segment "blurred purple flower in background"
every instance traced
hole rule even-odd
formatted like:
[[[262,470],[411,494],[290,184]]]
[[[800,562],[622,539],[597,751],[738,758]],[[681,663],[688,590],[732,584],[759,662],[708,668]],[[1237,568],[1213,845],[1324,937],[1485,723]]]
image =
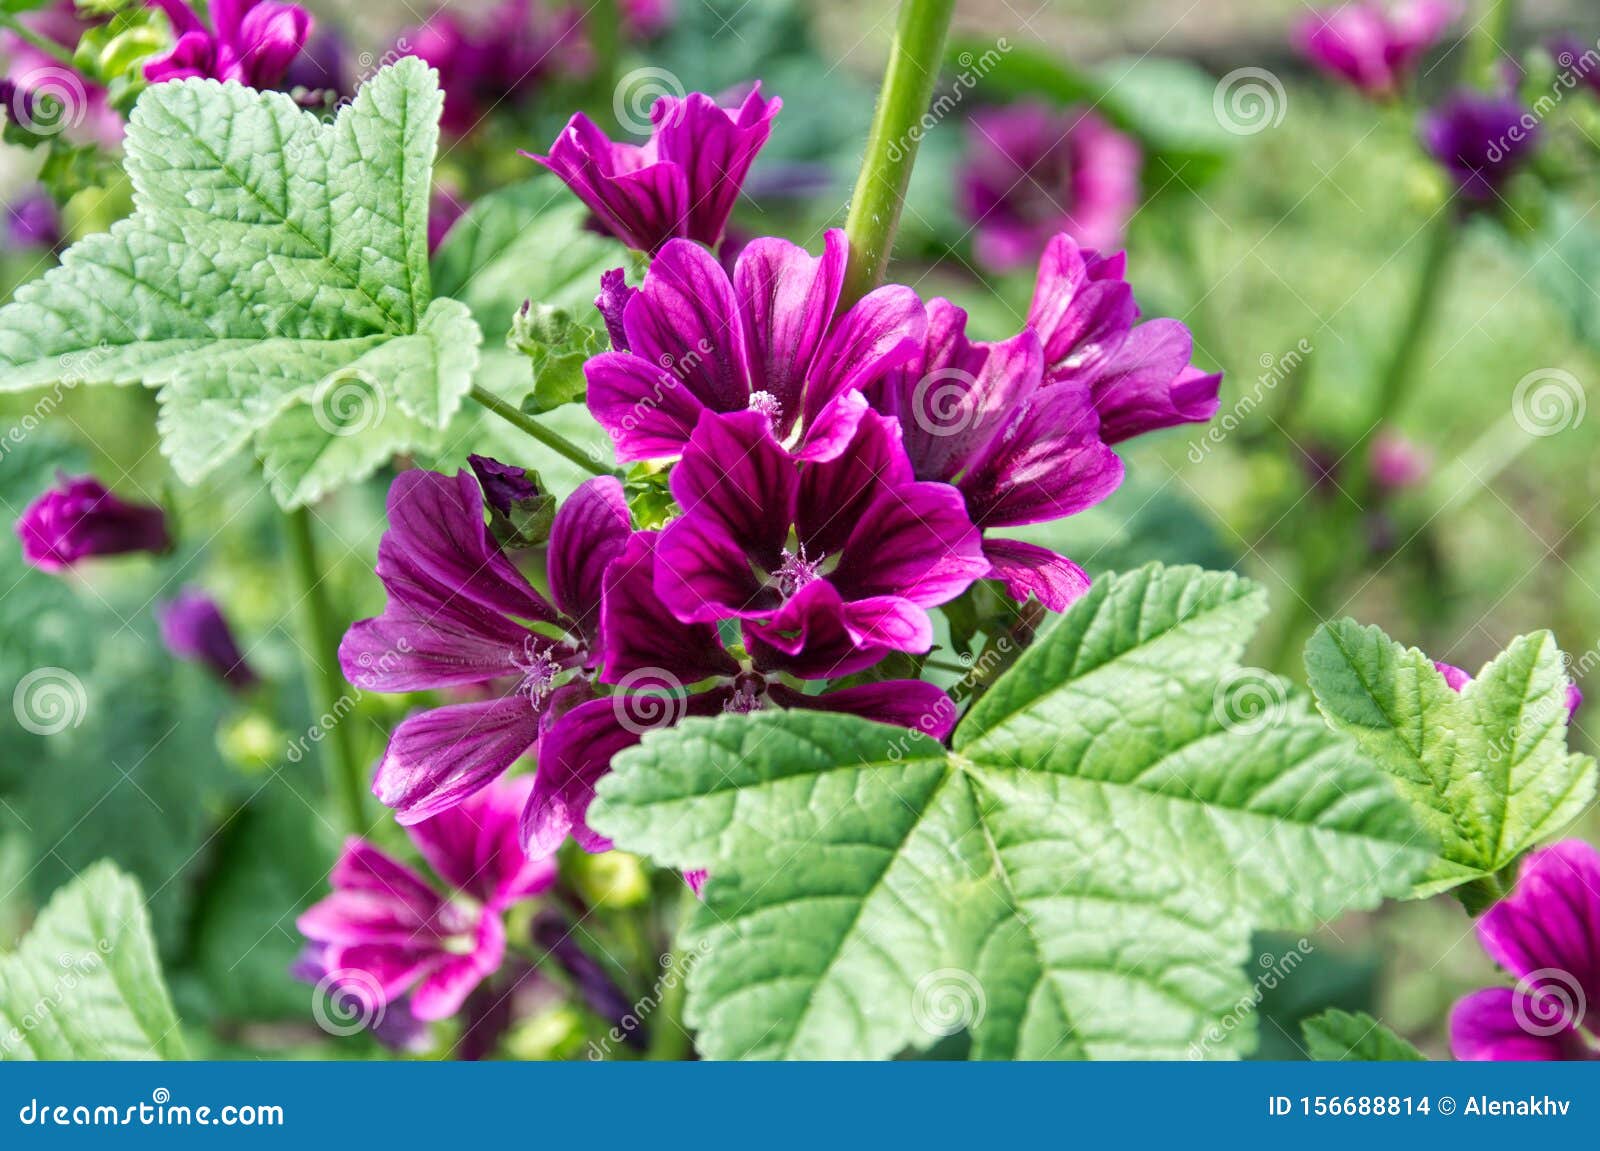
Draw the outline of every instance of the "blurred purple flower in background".
[[[365,1026],[379,1043],[392,1050],[414,1054],[425,1053],[431,1045],[429,1024],[412,1014],[409,994],[386,1003],[379,1009],[363,1002],[357,994],[337,986],[337,978],[333,978],[326,959],[328,948],[321,944],[307,943],[290,967],[289,972],[293,979],[324,989],[331,998],[335,1021],[343,1034],[351,1021]]]
[[[1386,8],[1379,0],[1359,0],[1307,13],[1295,24],[1290,37],[1295,48],[1318,69],[1350,84],[1367,96],[1382,98],[1397,94],[1423,55],[1438,41],[1461,10],[1453,0],[1399,0]]]
[[[282,90],[295,96],[302,106],[314,109],[333,106],[354,95],[354,80],[349,70],[347,45],[342,35],[334,30],[317,29],[290,63],[279,84]]]
[[[457,187],[447,182],[436,182],[431,194],[428,224],[428,241],[430,254],[435,252],[453,226],[465,213],[469,205]]]
[[[968,158],[958,178],[962,207],[975,227],[974,251],[979,263],[1000,272],[1035,261],[1051,237],[1064,231],[1082,247],[1105,250],[1117,247],[1140,198],[1141,151],[1135,140],[1111,127],[1097,112],[1083,108],[1054,109],[1038,103],[1021,103],[979,111],[968,122]]]
[[[547,79],[559,73],[582,73],[588,69],[588,50],[581,34],[582,8],[549,11],[528,0],[504,0],[479,19],[469,19],[442,7],[424,23],[401,33],[396,42],[398,52],[422,59],[438,71],[446,102],[440,126],[448,133],[461,136],[473,130],[494,111],[509,112],[523,105]]]
[[[1477,934],[1487,953],[1517,981],[1514,987],[1490,987],[1458,1000],[1450,1015],[1451,1048],[1458,1060],[1565,1061],[1600,1060],[1600,891],[1600,851],[1580,840],[1566,840],[1528,854],[1511,895],[1490,907],[1477,922]]]
[[[12,245],[21,249],[38,248],[53,249],[61,243],[62,238],[60,214],[53,200],[43,188],[35,186],[13,199],[7,206],[7,235]]]
[[[239,649],[231,630],[217,603],[205,592],[193,587],[184,587],[174,599],[158,606],[155,612],[165,646],[177,657],[203,665],[234,689],[245,689],[257,682],[257,677]]]
[[[160,8],[167,16],[177,40],[168,52],[145,62],[144,75],[151,84],[193,77],[232,80],[260,90],[275,89],[310,36],[314,20],[303,7],[274,0],[213,0],[207,7],[211,23],[210,29],[184,0],[147,0],[150,6]]]
[[[712,97],[697,92],[681,98],[665,94],[651,108],[652,134],[644,144],[614,143],[588,116],[576,113],[545,155],[522,153],[557,174],[590,209],[603,229],[637,250],[656,252],[673,238],[688,238],[714,248],[719,242],[753,161],[770,136],[771,124],[782,104],[778,98],[764,99],[757,84],[737,107],[722,107]]]
[[[1385,429],[1374,438],[1370,451],[1370,464],[1373,481],[1380,487],[1393,492],[1418,485],[1428,476],[1432,466],[1432,454],[1397,432]]]
[[[164,511],[158,506],[125,503],[90,476],[69,477],[59,473],[56,487],[46,491],[25,509],[15,525],[26,561],[45,571],[67,570],[86,558],[143,551],[158,552],[171,547]]]
[[[1422,117],[1421,132],[1424,145],[1451,176],[1462,196],[1470,202],[1485,203],[1496,199],[1506,182],[1528,157],[1538,140],[1539,123],[1516,97],[1461,90]]]
[[[1594,92],[1600,95],[1600,49],[1592,42],[1587,42],[1572,33],[1562,33],[1552,38],[1546,47],[1561,76],[1573,82],[1582,82]]]

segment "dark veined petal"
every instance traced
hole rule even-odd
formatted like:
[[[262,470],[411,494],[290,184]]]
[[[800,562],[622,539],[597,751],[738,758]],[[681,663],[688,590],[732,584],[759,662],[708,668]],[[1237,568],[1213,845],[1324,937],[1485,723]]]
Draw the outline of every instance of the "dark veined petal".
[[[525,696],[515,694],[495,701],[449,705],[413,714],[396,727],[375,773],[373,792],[384,805],[393,808],[400,824],[412,825],[446,810],[497,777],[532,747],[538,738],[539,714]]]
[[[614,477],[602,475],[581,484],[557,511],[551,528],[547,562],[551,592],[557,606],[593,642],[599,629],[603,577],[607,567],[622,551],[632,533],[629,510],[622,483]]]
[[[1026,602],[1034,594],[1048,610],[1060,613],[1089,590],[1091,580],[1081,567],[1065,557],[1048,549],[1017,540],[1003,539],[985,539],[984,551],[992,566],[991,576],[1004,582],[1008,594],[1019,602]]]

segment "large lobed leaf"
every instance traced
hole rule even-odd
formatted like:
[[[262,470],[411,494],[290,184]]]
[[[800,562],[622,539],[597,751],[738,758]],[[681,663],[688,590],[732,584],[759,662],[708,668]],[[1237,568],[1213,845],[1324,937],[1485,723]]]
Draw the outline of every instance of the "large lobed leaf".
[[[51,900],[15,953],[0,956],[0,1059],[99,1060],[185,1059],[185,1048],[152,944],[139,885],[106,862],[90,867]]]
[[[426,233],[430,182],[442,98],[433,71],[410,57],[378,72],[329,126],[283,95],[197,78],[151,86],[129,118],[126,169],[134,190],[134,215],[70,248],[57,268],[22,289],[0,313],[0,390],[59,384],[142,384],[160,389],[162,447],[181,477],[192,483],[255,441],[267,460],[280,501],[289,506],[310,500],[332,483],[363,476],[394,451],[425,445],[459,408],[470,386],[481,336],[467,309],[454,301],[431,301]],[[364,408],[352,387],[375,395]]]
[[[619,756],[590,818],[621,845],[677,867],[709,868],[713,875],[685,942],[703,956],[691,975],[688,1017],[709,1057],[883,1058],[965,1028],[977,1058],[1153,1058],[1238,1054],[1244,1028],[1213,1029],[1251,993],[1241,967],[1253,928],[1300,928],[1406,890],[1430,854],[1391,785],[1276,680],[1235,670],[1245,642],[1264,609],[1262,592],[1232,575],[1156,566],[1099,581],[977,704],[946,747],[914,733],[845,716],[798,712],[688,721]],[[1268,713],[1241,720],[1232,695],[1243,677],[1272,697]]]
[[[1458,694],[1450,688],[1427,655],[1394,642],[1379,629],[1344,620],[1322,626],[1306,647],[1308,678],[1322,712],[1333,726],[1351,735],[1396,784],[1438,846],[1437,856],[1414,894],[1424,896],[1491,877],[1511,867],[1526,850],[1559,833],[1586,808],[1596,793],[1595,761],[1567,750],[1566,677],[1561,653],[1548,631],[1519,637]]]

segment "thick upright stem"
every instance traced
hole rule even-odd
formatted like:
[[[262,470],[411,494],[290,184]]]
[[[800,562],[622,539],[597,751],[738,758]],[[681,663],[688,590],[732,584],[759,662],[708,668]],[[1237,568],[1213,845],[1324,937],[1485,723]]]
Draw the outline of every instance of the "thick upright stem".
[[[352,732],[346,727],[350,709],[344,698],[346,689],[337,654],[340,636],[324,584],[310,512],[302,507],[286,514],[285,533],[292,565],[292,578],[299,588],[302,623],[302,642],[308,695],[314,713],[312,730],[324,733],[320,742],[329,793],[336,798],[345,830],[356,835],[366,831],[364,774],[353,748]]]
[[[886,270],[907,186],[924,128],[923,121],[938,77],[955,0],[902,0],[897,28],[846,225],[851,250],[841,306],[847,307],[881,283]]]
[[[593,475],[610,475],[611,471],[595,461],[587,452],[558,433],[542,425],[516,407],[478,385],[474,385],[470,393],[472,399],[491,412],[500,417]]]
[[[1498,84],[1500,61],[1507,52],[1513,34],[1516,17],[1514,0],[1484,0],[1482,13],[1472,27],[1468,39],[1466,81],[1475,86],[1491,88]]]

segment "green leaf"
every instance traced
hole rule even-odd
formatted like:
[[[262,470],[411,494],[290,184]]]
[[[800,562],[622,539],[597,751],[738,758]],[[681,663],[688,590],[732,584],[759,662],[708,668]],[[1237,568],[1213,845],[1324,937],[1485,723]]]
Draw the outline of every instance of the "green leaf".
[[[1250,994],[1241,966],[1254,928],[1301,928],[1406,889],[1428,859],[1411,818],[1386,781],[1272,677],[1236,667],[1244,644],[1265,609],[1261,591],[1231,575],[1157,566],[1102,580],[1000,678],[955,731],[951,750],[917,733],[846,716],[797,711],[684,722],[616,757],[590,821],[624,848],[713,875],[685,942],[703,955],[691,977],[688,1016],[708,1057],[885,1057],[968,1029],[976,1058],[1151,1058],[1238,1054],[1243,1028],[1211,1045],[1204,1035]]]
[[[1302,1029],[1309,1057],[1316,1061],[1425,1061],[1425,1057],[1410,1043],[1369,1015],[1332,1009],[1304,1022]]]
[[[1561,654],[1548,631],[1519,637],[1459,693],[1452,690],[1426,654],[1394,642],[1379,629],[1343,620],[1322,626],[1307,645],[1306,658],[1310,686],[1324,715],[1334,727],[1351,735],[1396,785],[1438,847],[1437,857],[1414,893],[1418,898],[1497,875],[1535,845],[1556,835],[1585,809],[1596,793],[1595,761],[1567,750],[1566,678]]]
[[[375,454],[403,450],[448,424],[471,385],[480,337],[462,305],[431,299],[426,232],[429,190],[441,99],[433,71],[410,57],[379,72],[329,126],[285,96],[195,79],[152,86],[140,98],[128,125],[126,169],[134,190],[134,215],[68,249],[60,266],[22,289],[0,315],[0,361],[7,391],[56,383],[141,384],[160,389],[162,446],[181,478],[193,483],[256,440],[295,481],[275,484],[280,499],[291,507],[333,484],[365,473]],[[353,375],[380,387],[397,418],[359,452],[347,444],[301,444],[303,436],[331,440],[341,435],[292,416]],[[295,467],[281,462],[283,432],[262,443],[286,412],[294,423]]]
[[[57,892],[14,954],[0,956],[0,1059],[99,1060],[183,1059],[184,1045],[150,937],[143,896],[137,884],[106,862],[87,868],[76,881]]]

